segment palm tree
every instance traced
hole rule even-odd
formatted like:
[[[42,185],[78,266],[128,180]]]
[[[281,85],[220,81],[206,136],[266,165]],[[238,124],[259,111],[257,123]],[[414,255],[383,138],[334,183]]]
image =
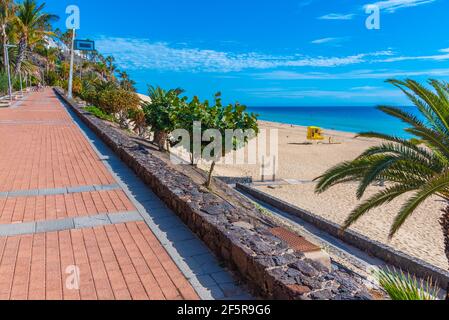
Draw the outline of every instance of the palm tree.
[[[357,197],[361,199],[370,185],[378,180],[387,182],[387,187],[362,203],[352,211],[343,226],[344,230],[348,228],[370,210],[388,203],[402,195],[410,195],[396,216],[389,235],[391,239],[406,221],[424,201],[436,196],[442,199],[444,204],[442,209],[441,224],[445,241],[445,253],[449,261],[449,84],[435,80],[429,80],[432,90],[412,80],[401,81],[395,80],[389,80],[388,82],[401,89],[416,107],[421,116],[419,117],[398,108],[382,106],[378,108],[382,111],[401,120],[409,126],[405,131],[417,138],[411,141],[388,135],[372,132],[360,134],[361,137],[379,138],[385,141],[381,145],[370,148],[353,161],[345,162],[332,168],[319,178],[316,190],[319,194],[337,184],[353,181],[359,183]]]
[[[111,56],[107,56],[104,61],[107,67],[109,75],[109,79],[114,81],[115,79],[115,75],[114,75],[117,68],[114,64],[115,60],[115,58]]]
[[[136,82],[130,79],[130,78],[127,72],[125,71],[120,71],[119,74],[119,78],[120,76],[121,80],[120,84],[122,88],[128,91],[131,91],[135,92],[136,91],[135,86]]]
[[[15,72],[18,73],[21,67],[21,65],[25,57],[25,52],[28,48],[31,42],[36,42],[41,40],[46,36],[53,36],[54,34],[51,30],[50,23],[59,18],[55,15],[43,12],[45,6],[45,2],[38,6],[36,0],[24,0],[24,2],[18,5],[17,16],[17,29],[20,37],[19,44],[19,52],[17,58],[15,69]]]
[[[9,49],[7,47],[8,41],[8,29],[14,21],[16,17],[15,12],[16,6],[13,0],[0,0],[0,27],[1,43],[2,43],[4,59],[3,60],[6,68],[6,58],[7,52],[5,51]]]

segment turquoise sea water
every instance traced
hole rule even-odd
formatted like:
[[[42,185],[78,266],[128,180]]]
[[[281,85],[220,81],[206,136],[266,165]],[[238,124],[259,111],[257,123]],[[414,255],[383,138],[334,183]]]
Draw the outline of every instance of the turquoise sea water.
[[[373,107],[249,107],[248,111],[258,114],[260,120],[270,121],[303,126],[318,126],[327,129],[356,133],[372,131],[393,135],[405,138],[411,138],[411,136],[404,131],[405,125],[399,120],[387,115]],[[402,109],[412,113],[416,113],[413,107],[404,107]]]

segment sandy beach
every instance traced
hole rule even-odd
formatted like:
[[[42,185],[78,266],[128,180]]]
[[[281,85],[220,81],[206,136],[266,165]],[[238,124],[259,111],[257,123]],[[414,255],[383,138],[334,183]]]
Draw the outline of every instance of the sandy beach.
[[[314,193],[315,183],[311,181],[333,166],[343,161],[352,160],[369,147],[378,144],[380,140],[361,138],[355,138],[355,134],[328,130],[323,130],[326,138],[330,136],[335,144],[328,144],[327,139],[322,143],[307,144],[306,133],[307,129],[303,127],[267,122],[260,122],[260,128],[265,129],[277,129],[279,133],[279,154],[277,180],[283,180],[285,184],[272,188],[266,186],[258,187],[263,191],[275,196],[337,223],[342,223],[358,202],[355,196],[356,184],[346,184],[337,186],[320,196]],[[437,199],[433,199],[424,204],[406,223],[393,240],[388,241],[388,233],[395,215],[403,203],[400,200],[372,211],[351,228],[373,239],[387,244],[399,250],[428,262],[443,269],[447,269],[447,262],[443,251],[444,245],[441,231],[438,220],[443,203]],[[230,165],[218,164],[216,170],[216,176],[237,177],[248,176],[252,177],[254,182],[260,181],[260,165]],[[372,186],[367,196],[379,190],[380,186]]]

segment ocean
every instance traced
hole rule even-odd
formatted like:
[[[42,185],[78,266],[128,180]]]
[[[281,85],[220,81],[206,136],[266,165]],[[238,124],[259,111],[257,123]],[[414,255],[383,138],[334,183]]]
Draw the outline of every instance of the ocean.
[[[316,126],[327,129],[356,133],[371,131],[398,136],[404,138],[409,138],[413,137],[403,130],[407,127],[403,122],[380,111],[374,107],[249,107],[248,111],[258,114],[260,120],[269,121],[302,126]],[[402,107],[403,110],[416,114],[414,107]]]

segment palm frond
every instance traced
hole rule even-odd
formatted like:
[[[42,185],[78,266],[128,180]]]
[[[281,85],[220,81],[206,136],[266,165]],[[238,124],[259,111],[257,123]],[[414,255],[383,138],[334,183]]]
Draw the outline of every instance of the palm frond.
[[[397,198],[399,196],[412,191],[416,188],[414,185],[395,185],[379,192],[370,198],[365,201],[353,210],[342,226],[342,229],[347,229],[360,219],[363,215],[370,211],[374,209],[390,202]]]
[[[449,173],[444,173],[444,174],[437,176],[421,187],[415,195],[407,201],[401,209],[394,222],[390,232],[390,238],[393,237],[405,222],[408,217],[426,200],[432,196],[438,194],[443,191],[449,187]]]
[[[316,193],[322,193],[324,192],[333,186],[349,179],[353,181],[356,181],[364,176],[364,173],[371,167],[372,159],[370,158],[363,158],[361,159],[357,159],[353,161],[345,162],[332,168],[326,172],[321,176],[315,179],[314,181],[318,181],[316,188]]]

